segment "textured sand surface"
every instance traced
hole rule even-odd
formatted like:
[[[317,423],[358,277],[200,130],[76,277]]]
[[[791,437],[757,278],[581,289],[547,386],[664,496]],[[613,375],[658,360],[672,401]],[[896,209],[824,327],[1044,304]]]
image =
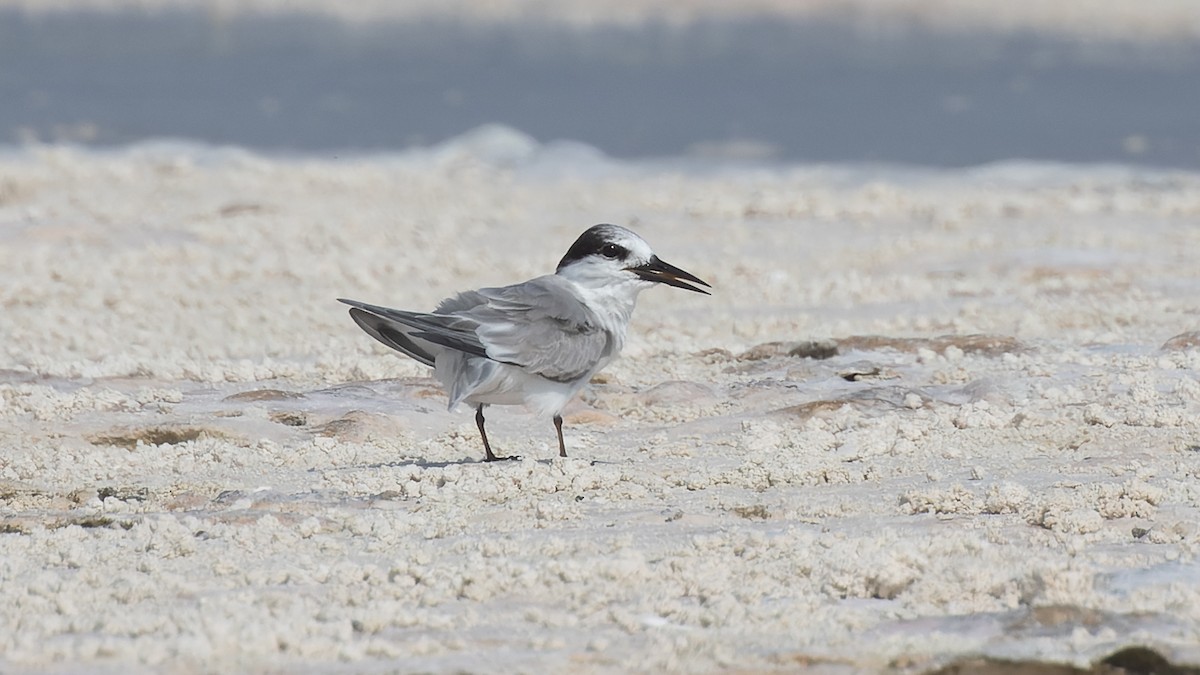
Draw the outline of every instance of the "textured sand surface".
[[[0,155],[0,669],[65,671],[562,672],[930,669],[961,659],[1027,659],[1084,666],[1138,644],[1179,663],[1200,664],[1200,272],[1200,176],[1119,169],[1010,164],[956,172],[816,166],[705,170],[678,164],[616,164],[572,144],[542,146],[495,128],[405,156],[283,160],[220,149],[155,144],[109,153],[37,147]],[[557,459],[550,422],[498,408],[488,418],[494,444],[524,460],[485,466],[469,411],[445,412],[443,395],[418,364],[391,355],[356,328],[334,297],[425,309],[454,291],[547,273],[581,229],[601,220],[632,225],[667,259],[714,283],[712,298],[665,288],[643,294],[625,355],[594,381],[567,415],[568,460]]]

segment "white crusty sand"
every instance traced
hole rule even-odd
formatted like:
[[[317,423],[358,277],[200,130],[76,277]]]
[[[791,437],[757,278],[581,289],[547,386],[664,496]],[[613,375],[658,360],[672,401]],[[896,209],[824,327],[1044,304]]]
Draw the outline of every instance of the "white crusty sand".
[[[823,166],[708,168],[676,163],[618,163],[571,144],[539,146],[513,133],[491,128],[427,151],[392,156],[272,159],[237,150],[153,143],[111,153],[52,147],[10,150],[0,157],[0,670],[227,672],[607,672],[927,669],[962,659],[1011,659],[1087,665],[1134,644],[1181,663],[1200,665],[1200,227],[1200,175],[1119,168],[1008,164],[959,171]],[[485,465],[470,411],[445,412],[444,397],[418,364],[394,356],[360,332],[334,297],[425,309],[454,291],[547,273],[579,231],[600,220],[632,225],[668,260],[713,282],[712,298],[663,287],[643,294],[626,354],[593,382],[567,416],[568,460],[557,459],[550,421],[494,407],[489,422],[495,446],[524,460]]]

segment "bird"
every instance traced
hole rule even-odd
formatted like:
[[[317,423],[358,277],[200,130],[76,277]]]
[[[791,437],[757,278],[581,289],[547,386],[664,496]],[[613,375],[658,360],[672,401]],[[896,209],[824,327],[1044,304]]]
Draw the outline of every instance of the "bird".
[[[475,418],[488,462],[518,457],[495,455],[486,434],[484,408],[490,405],[522,405],[541,416],[550,416],[556,429],[560,457],[567,457],[562,431],[562,409],[594,375],[609,364],[621,352],[640,291],[662,284],[708,295],[711,285],[694,275],[661,260],[642,237],[627,228],[611,224],[597,224],[584,231],[561,258],[554,273],[511,285],[464,291],[442,301],[432,313],[394,309],[339,297],[358,326],[377,341],[429,367],[447,392],[451,412],[463,401],[475,407]]]

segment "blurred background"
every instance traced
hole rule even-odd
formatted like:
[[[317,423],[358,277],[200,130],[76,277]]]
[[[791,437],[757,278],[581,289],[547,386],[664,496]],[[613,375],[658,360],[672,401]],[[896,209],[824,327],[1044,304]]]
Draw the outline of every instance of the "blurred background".
[[[384,152],[434,144],[489,122],[511,126],[541,141],[571,138],[618,158],[691,157],[712,160],[897,163],[953,167],[1016,159],[1200,168],[1200,3],[1193,0],[907,0],[753,0],[739,4],[704,0],[384,2],[165,0],[0,0],[0,145],[65,142],[95,146],[125,145],[148,139],[179,138],[278,153]]]

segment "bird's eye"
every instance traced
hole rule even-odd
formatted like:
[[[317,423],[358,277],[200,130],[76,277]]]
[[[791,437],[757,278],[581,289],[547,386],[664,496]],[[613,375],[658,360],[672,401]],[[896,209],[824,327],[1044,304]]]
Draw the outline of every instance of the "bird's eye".
[[[626,252],[623,248],[615,244],[609,243],[602,247],[600,253],[605,257],[612,259],[623,257]]]

